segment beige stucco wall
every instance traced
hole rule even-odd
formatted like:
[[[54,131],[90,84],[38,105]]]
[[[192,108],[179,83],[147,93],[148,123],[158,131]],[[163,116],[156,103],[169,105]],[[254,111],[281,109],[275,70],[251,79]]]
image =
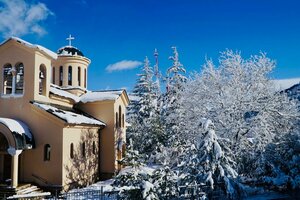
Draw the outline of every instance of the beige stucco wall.
[[[90,182],[92,177],[95,173],[98,177],[98,166],[99,162],[98,157],[99,127],[73,126],[75,127],[65,127],[63,130],[63,152],[62,150],[63,162],[62,169],[63,173],[62,175],[64,184],[68,189],[68,185],[73,182],[82,182],[82,184],[88,184],[90,178]],[[85,142],[85,151],[86,155],[84,158],[82,155],[82,142]],[[95,142],[96,150],[95,155],[91,151],[93,147],[93,142]],[[73,152],[74,158],[71,158],[71,142],[73,145]]]
[[[1,89],[0,106],[1,108],[0,117],[5,117],[20,120],[26,123],[30,128],[33,134],[36,145],[36,149],[23,151],[19,156],[20,162],[20,170],[19,175],[21,181],[31,181],[44,184],[32,176],[34,174],[48,181],[48,183],[55,184],[62,184],[62,172],[61,168],[62,162],[62,156],[60,155],[62,151],[62,130],[64,123],[56,118],[43,111],[34,107],[29,101],[35,100],[47,102],[49,100],[47,96],[39,95],[39,68],[40,64],[44,64],[47,69],[46,79],[50,81],[50,72],[51,60],[46,56],[37,51],[23,46],[15,41],[10,41],[0,47],[0,65],[2,68],[5,64],[10,63],[14,65],[19,62],[24,63],[24,91],[23,95],[14,96],[10,95],[3,95],[3,70],[0,70],[0,85]],[[51,161],[44,161],[44,144],[50,144],[51,148]],[[49,84],[47,87],[47,92],[49,89]]]
[[[101,162],[100,171],[102,173],[114,173],[115,171],[114,163],[115,159],[114,150],[115,152],[114,145],[114,125],[115,127],[114,120],[114,112],[111,111],[114,109],[114,102],[112,101],[106,101],[104,102],[88,103],[84,104],[80,104],[79,103],[78,108],[88,113],[92,116],[96,118],[101,120],[106,123],[106,127],[102,130],[101,129],[100,138],[100,164]]]
[[[90,62],[87,58],[79,57],[60,57],[56,62],[46,55],[35,49],[29,48],[12,40],[0,46],[0,68],[9,62],[12,66],[21,61],[24,65],[24,91],[23,95],[16,96],[8,95],[3,95],[3,70],[0,70],[0,117],[5,117],[20,120],[26,123],[33,133],[36,146],[35,149],[23,151],[19,156],[20,162],[20,168],[19,177],[21,182],[34,182],[41,185],[64,185],[67,181],[67,172],[65,167],[73,165],[70,159],[70,143],[74,143],[75,146],[81,142],[82,130],[86,130],[91,127],[96,137],[100,142],[100,173],[114,174],[116,170],[117,147],[116,141],[118,137],[116,125],[115,113],[119,111],[119,107],[121,104],[122,111],[125,115],[125,107],[128,103],[123,93],[116,101],[104,101],[92,103],[78,104],[78,108],[96,118],[106,123],[107,126],[102,130],[98,132],[99,127],[75,126],[71,126],[67,124],[62,120],[38,108],[30,103],[32,101],[37,101],[56,104],[70,108],[72,108],[73,104],[72,100],[63,99],[54,95],[49,95],[50,84],[52,73],[51,67],[55,66],[55,83],[59,84],[59,66],[64,66],[64,78],[63,85],[68,86],[68,73],[67,69],[69,65],[73,66],[73,86],[78,86],[77,77],[77,66],[81,67],[81,85],[84,89],[84,71]],[[47,83],[45,96],[39,94],[39,68],[42,63],[46,68],[46,74],[44,74]],[[51,156],[50,161],[44,161],[44,145],[48,143],[51,147]],[[33,176],[34,175],[41,178],[40,179]],[[124,133],[126,129],[122,128]]]
[[[126,109],[125,105],[127,105],[126,99],[122,96],[115,101],[114,100],[89,103],[82,104],[82,103],[78,104],[78,108],[88,113],[94,117],[103,121],[106,123],[106,127],[101,131],[100,140],[100,171],[103,174],[114,174],[117,170],[117,143],[118,135],[117,133],[115,113],[119,111],[119,106],[121,106],[122,113],[124,113],[124,120],[126,120]],[[123,132],[126,138],[126,128],[121,128]]]
[[[78,86],[84,88],[86,88],[84,83],[85,79],[86,81],[87,82],[87,75],[86,73],[86,78],[84,77],[85,73],[84,70],[88,71],[87,70],[88,65],[90,64],[90,60],[84,57],[78,56],[59,56],[57,60],[53,61],[52,65],[55,69],[55,84],[59,86],[59,70],[60,66],[63,66],[63,81],[62,86],[64,87],[69,86],[68,83],[68,67],[72,65],[72,86]],[[80,76],[81,74],[81,83],[79,86],[78,81],[78,67],[80,67],[81,71]],[[87,86],[87,84],[86,82],[86,86]]]

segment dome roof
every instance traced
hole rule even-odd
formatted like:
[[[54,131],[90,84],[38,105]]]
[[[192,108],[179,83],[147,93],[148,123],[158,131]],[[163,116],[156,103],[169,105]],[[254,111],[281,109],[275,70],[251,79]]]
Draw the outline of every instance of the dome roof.
[[[84,57],[84,55],[80,50],[75,47],[71,46],[65,46],[61,48],[57,51],[58,56],[59,55],[60,57],[60,55],[67,56],[76,56],[76,55]]]

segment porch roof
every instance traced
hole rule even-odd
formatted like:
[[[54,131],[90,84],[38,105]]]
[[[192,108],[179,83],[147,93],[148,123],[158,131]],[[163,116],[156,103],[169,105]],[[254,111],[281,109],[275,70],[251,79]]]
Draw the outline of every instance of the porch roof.
[[[34,148],[34,139],[32,134],[28,126],[23,122],[22,121],[8,118],[0,118],[0,124],[2,124],[7,127],[10,131],[11,132],[16,144],[16,149],[22,149],[22,150],[26,149],[30,149]]]

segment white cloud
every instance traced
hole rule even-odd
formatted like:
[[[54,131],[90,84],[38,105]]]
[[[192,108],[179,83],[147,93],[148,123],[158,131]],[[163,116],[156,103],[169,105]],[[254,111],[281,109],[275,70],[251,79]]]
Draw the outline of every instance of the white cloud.
[[[49,16],[54,14],[47,8],[45,4],[41,3],[31,4],[22,0],[0,0],[0,30],[2,37],[19,36],[19,37],[28,34],[36,34],[40,36],[44,35],[47,31],[44,29],[40,23],[46,20]]]
[[[117,71],[132,69],[133,69],[141,65],[142,63],[138,61],[127,60],[123,60],[116,63],[112,64],[111,64],[106,67],[106,71],[110,72]]]

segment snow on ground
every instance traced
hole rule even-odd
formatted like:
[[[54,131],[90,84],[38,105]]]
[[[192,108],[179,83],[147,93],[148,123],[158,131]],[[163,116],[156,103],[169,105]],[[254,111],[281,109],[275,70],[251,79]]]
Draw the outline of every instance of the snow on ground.
[[[61,119],[62,119],[68,123],[73,124],[87,124],[104,126],[107,125],[99,120],[88,117],[81,114],[78,114],[74,112],[62,110],[50,105],[43,104],[35,102],[34,101],[33,105],[37,106],[37,107],[46,111],[52,114]]]
[[[275,90],[278,91],[282,91],[287,89],[299,83],[300,83],[300,78],[293,78],[289,79],[282,79],[274,80]]]
[[[114,181],[114,179],[108,179],[110,180],[102,181],[98,182],[84,188],[78,189],[74,189],[69,191],[69,193],[75,192],[79,192],[95,190],[101,190],[103,187],[103,192],[109,192],[122,190],[126,190],[133,189],[132,187],[128,187],[114,188],[112,185]],[[136,172],[148,174],[152,174],[155,170],[158,167],[156,166],[143,166],[136,168],[130,167],[126,167],[122,169],[119,173],[119,174],[123,174],[132,172],[135,170]]]

